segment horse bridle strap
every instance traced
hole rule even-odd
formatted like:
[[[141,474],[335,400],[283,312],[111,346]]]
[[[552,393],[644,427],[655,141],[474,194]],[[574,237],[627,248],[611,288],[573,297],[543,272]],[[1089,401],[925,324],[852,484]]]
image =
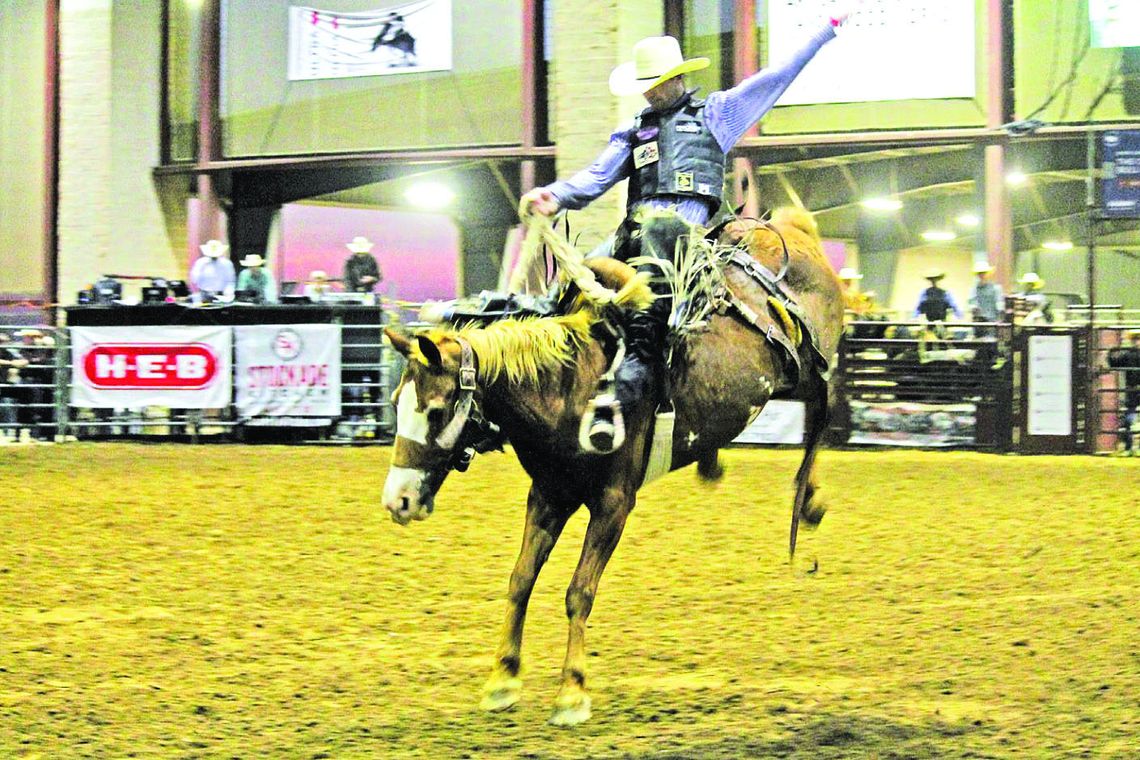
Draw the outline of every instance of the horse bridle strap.
[[[461,352],[459,374],[459,396],[456,402],[454,416],[435,441],[439,447],[448,450],[454,448],[467,423],[472,411],[477,372],[473,350],[469,342],[463,338],[455,337],[456,342],[460,345]]]

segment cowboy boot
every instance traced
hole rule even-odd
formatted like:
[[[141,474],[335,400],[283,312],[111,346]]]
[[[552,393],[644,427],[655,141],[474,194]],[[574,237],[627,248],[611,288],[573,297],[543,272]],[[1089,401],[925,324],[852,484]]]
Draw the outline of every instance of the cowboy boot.
[[[591,453],[607,454],[619,449],[625,440],[624,409],[628,410],[641,399],[650,398],[656,403],[660,390],[654,379],[663,368],[667,313],[667,305],[661,301],[662,309],[656,304],[649,310],[630,314],[624,328],[626,355],[619,365],[612,383],[603,383],[599,388],[598,394],[589,402],[580,427],[579,441],[582,448]]]

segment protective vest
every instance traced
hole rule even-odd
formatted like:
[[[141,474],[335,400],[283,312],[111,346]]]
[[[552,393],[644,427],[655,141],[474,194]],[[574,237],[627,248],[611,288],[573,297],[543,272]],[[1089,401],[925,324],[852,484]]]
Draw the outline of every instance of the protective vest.
[[[946,296],[946,291],[940,288],[935,287],[931,287],[925,290],[920,309],[921,313],[930,321],[944,321],[950,308],[949,301]]]
[[[693,98],[690,90],[675,105],[664,113],[646,109],[636,118],[630,134],[631,148],[628,197],[628,209],[639,201],[658,195],[675,195],[705,199],[713,210],[718,209],[722,198],[726,157],[704,120],[704,101]]]

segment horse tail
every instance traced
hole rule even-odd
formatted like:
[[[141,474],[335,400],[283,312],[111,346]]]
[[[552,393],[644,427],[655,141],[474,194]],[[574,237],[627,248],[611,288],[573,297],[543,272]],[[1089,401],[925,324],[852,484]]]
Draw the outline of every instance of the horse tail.
[[[788,226],[799,230],[818,241],[820,237],[819,229],[814,217],[810,212],[803,208],[787,206],[774,210],[771,222],[776,226]]]

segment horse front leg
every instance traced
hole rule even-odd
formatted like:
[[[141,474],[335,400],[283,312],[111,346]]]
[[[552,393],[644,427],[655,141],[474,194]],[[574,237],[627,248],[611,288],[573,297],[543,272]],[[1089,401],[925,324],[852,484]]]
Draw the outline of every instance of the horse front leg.
[[[560,535],[569,516],[575,510],[555,508],[533,485],[528,496],[526,523],[522,546],[510,579],[507,612],[491,675],[483,688],[482,709],[493,711],[505,710],[517,703],[520,697],[522,684],[518,676],[521,664],[521,644],[528,602],[538,575]]]
[[[549,723],[561,726],[572,726],[583,722],[591,716],[591,701],[585,687],[585,630],[602,574],[621,537],[627,517],[634,504],[634,497],[614,489],[607,489],[607,493],[597,508],[592,511],[578,565],[566,595],[566,608],[569,624],[568,644],[562,672],[562,683]]]

